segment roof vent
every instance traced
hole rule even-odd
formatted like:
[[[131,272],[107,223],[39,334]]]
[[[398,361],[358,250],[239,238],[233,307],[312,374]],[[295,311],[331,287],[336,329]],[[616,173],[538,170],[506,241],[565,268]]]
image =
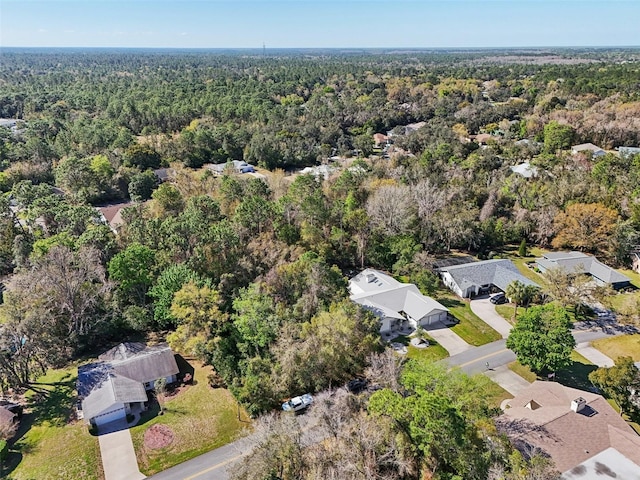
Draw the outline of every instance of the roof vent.
[[[367,284],[368,283],[372,283],[376,281],[377,279],[376,275],[372,273],[370,273],[366,275]]]
[[[571,410],[577,413],[584,409],[586,405],[586,401],[583,397],[579,397],[571,401]]]
[[[531,410],[535,410],[541,407],[540,406],[535,400],[531,400],[524,406],[527,408]]]

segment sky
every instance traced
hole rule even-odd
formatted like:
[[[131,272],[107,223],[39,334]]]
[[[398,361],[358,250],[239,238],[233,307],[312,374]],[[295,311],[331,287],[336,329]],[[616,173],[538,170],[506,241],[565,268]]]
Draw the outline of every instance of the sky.
[[[304,0],[62,0],[0,0],[0,47],[123,47],[172,48],[262,48],[263,44],[268,48],[432,48],[562,46],[640,46],[640,0]]]

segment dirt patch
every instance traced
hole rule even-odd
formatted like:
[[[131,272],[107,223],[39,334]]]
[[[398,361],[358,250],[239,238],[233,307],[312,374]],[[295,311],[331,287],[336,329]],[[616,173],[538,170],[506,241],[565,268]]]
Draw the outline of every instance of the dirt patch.
[[[156,424],[147,429],[144,435],[144,446],[148,449],[160,449],[169,446],[173,441],[174,437],[174,433],[168,426],[161,424]]]

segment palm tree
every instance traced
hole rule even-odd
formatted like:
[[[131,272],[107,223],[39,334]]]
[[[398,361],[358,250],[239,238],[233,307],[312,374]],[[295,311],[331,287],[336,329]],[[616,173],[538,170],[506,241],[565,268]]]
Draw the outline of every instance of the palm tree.
[[[505,292],[506,295],[509,300],[514,303],[514,311],[513,318],[515,319],[517,315],[517,309],[520,304],[525,300],[525,290],[526,286],[521,282],[516,280],[509,283]]]
[[[514,311],[513,318],[517,318],[517,309],[519,305],[523,305],[527,309],[538,293],[539,289],[534,285],[526,285],[517,280],[512,282],[508,285],[505,293],[509,300],[514,303]]]

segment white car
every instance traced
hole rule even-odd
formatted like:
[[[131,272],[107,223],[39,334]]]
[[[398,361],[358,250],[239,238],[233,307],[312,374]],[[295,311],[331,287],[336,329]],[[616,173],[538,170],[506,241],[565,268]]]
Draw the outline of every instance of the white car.
[[[282,409],[285,411],[298,412],[304,410],[313,403],[313,397],[309,394],[305,394],[300,396],[294,397],[287,401],[282,404]]]

